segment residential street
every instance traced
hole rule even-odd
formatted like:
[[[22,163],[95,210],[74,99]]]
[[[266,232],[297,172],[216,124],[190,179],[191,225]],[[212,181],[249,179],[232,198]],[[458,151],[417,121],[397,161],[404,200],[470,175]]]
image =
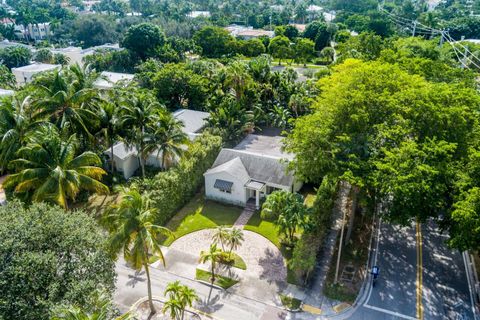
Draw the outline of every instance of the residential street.
[[[444,243],[446,237],[442,235],[432,222],[421,226],[422,252],[421,263],[418,264],[417,253],[419,249],[419,243],[415,224],[408,228],[382,224],[380,230],[380,239],[376,264],[380,267],[380,276],[375,286],[369,293],[365,303],[354,312],[349,319],[365,320],[402,319],[420,319],[423,312],[423,319],[475,319],[473,313],[465,267],[461,252],[449,250]],[[417,296],[422,296],[422,304],[418,303]],[[421,270],[422,276],[419,280],[418,270]],[[420,282],[420,287],[416,284]]]
[[[368,320],[417,319],[422,312],[424,319],[474,319],[465,266],[461,253],[448,249],[444,243],[445,238],[432,222],[421,226],[421,236],[414,223],[411,227],[400,227],[382,223],[380,228],[376,262],[380,269],[380,276],[375,287],[366,292],[364,303],[354,311],[337,317],[343,319]],[[214,319],[236,320],[259,319],[322,319],[322,317],[306,313],[296,314],[289,314],[281,309],[273,306],[272,302],[266,303],[245,296],[234,290],[228,293],[201,283],[153,267],[151,271],[154,295],[161,297],[167,283],[179,280],[196,290],[203,300],[195,308],[213,314]],[[135,301],[146,295],[146,279],[143,272],[137,274],[125,265],[124,261],[118,261],[117,266],[118,279],[115,299],[122,311],[126,311]],[[417,264],[419,251],[420,235],[422,240],[422,264]],[[420,269],[422,273],[422,280],[418,279]],[[422,297],[420,305],[417,299],[418,295]],[[422,285],[418,286],[419,281]]]

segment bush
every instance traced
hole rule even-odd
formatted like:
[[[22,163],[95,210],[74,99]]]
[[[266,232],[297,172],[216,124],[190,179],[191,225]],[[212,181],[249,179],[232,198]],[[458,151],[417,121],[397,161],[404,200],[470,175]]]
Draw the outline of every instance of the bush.
[[[161,172],[152,179],[147,179],[141,183],[143,188],[151,192],[154,205],[159,211],[159,215],[156,220],[157,224],[165,225],[171,219],[178,209],[185,205],[195,194],[204,181],[203,173],[210,168],[217,156],[221,148],[222,142],[220,137],[207,134],[204,134],[195,140],[189,148],[184,158],[180,161],[179,165],[165,172]]]

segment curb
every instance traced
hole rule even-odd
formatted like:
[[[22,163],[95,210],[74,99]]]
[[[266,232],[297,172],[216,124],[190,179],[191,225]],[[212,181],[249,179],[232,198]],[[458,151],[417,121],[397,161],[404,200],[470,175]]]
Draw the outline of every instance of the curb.
[[[376,253],[376,249],[373,249],[374,245],[378,243],[378,238],[380,230],[381,222],[381,218],[377,218],[377,214],[375,211],[373,220],[374,222],[374,226],[371,237],[366,265],[367,274],[361,287],[356,299],[353,304],[349,307],[343,310],[339,314],[325,316],[322,318],[327,319],[348,319],[355,310],[365,302],[371,290],[371,285],[370,287],[371,280],[371,276],[368,271],[373,262],[372,260],[374,256],[372,253],[374,250]]]

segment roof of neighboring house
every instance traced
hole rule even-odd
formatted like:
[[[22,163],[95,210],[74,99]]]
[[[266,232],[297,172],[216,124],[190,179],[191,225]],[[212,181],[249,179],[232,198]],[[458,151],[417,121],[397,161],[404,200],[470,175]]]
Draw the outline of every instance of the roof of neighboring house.
[[[298,31],[303,32],[305,31],[307,25],[305,24],[289,24],[295,27]]]
[[[288,160],[293,159],[293,155],[281,151],[281,143],[282,137],[274,136],[263,136],[250,134],[242,142],[233,149],[229,149],[225,148],[221,150],[212,167],[205,173],[206,175],[221,172],[227,172],[232,175],[237,177],[242,181],[255,180],[260,182],[269,183],[285,186],[291,186],[294,181],[294,177],[293,172],[287,171]],[[241,168],[242,166],[248,174],[248,180]]]
[[[283,142],[282,144],[283,137],[279,136],[268,136],[264,135],[248,134],[234,149],[236,150],[248,152],[263,156],[267,156],[276,158],[281,159],[293,160],[294,156],[293,154],[287,153],[282,150]]]
[[[113,146],[113,153],[115,157],[117,157],[122,160],[123,160],[131,156],[135,156],[137,155],[137,151],[135,147],[128,148],[123,142],[119,142]],[[104,153],[110,155],[111,148],[110,150],[110,148],[104,151]]]
[[[81,47],[77,47],[69,46],[71,47],[57,48],[51,49],[51,52],[56,53],[62,53],[79,52],[79,54],[82,50],[82,48]]]
[[[272,37],[274,36],[274,31],[269,31],[261,29],[245,29],[247,30],[243,30],[236,33],[236,36],[241,37],[259,37],[263,36]]]
[[[199,111],[186,109],[179,109],[172,114],[177,119],[183,122],[184,126],[183,131],[188,134],[196,133],[206,126],[207,120],[210,116],[210,114],[206,112]]]
[[[133,74],[110,72],[103,71],[102,73],[101,71],[101,78],[97,79],[94,84],[94,86],[99,87],[97,88],[107,89],[111,88],[116,84],[121,81],[128,81],[126,82],[133,80],[134,76]]]
[[[204,17],[210,17],[211,15],[209,11],[192,11],[187,14],[187,17],[191,18]]]
[[[60,66],[62,65],[54,64],[35,63],[25,66],[16,68],[12,68],[12,72],[14,70],[24,72],[40,72],[52,70],[62,67]]]
[[[14,94],[14,91],[12,90],[4,89],[0,89],[0,96],[9,96]]]

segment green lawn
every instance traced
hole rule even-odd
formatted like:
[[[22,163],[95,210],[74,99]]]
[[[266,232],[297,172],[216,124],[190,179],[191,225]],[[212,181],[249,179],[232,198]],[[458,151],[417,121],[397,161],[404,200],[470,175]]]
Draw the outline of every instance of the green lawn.
[[[203,229],[212,228],[221,225],[231,226],[242,212],[242,208],[226,205],[211,201],[205,200],[202,194],[199,193],[186,205],[167,223],[166,227],[173,231],[174,237],[170,236],[163,241],[163,245],[168,246],[175,240],[186,234]]]
[[[223,288],[223,289],[227,289],[239,282],[240,281],[218,275],[216,275],[214,284],[219,286]],[[196,279],[211,283],[211,273],[200,269],[196,269]]]
[[[256,212],[251,218],[243,229],[255,232],[263,236],[272,242],[276,246],[279,248],[283,256],[286,260],[287,264],[287,282],[289,283],[298,285],[300,282],[295,275],[295,272],[289,268],[290,263],[289,262],[292,256],[292,249],[282,244],[278,233],[278,229],[273,222],[266,220],[261,219],[260,212]]]

